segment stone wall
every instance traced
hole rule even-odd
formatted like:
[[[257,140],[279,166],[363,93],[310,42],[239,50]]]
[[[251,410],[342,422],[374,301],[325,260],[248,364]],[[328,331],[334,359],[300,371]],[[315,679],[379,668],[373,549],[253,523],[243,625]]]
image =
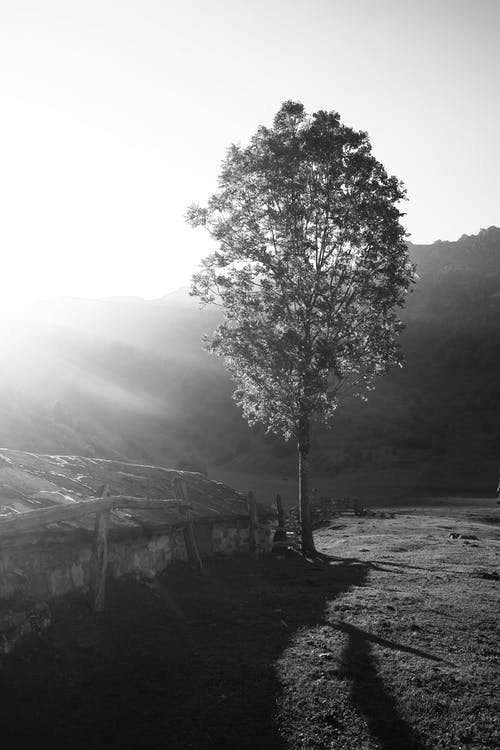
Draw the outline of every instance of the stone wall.
[[[226,554],[236,554],[242,552],[248,552],[249,546],[249,530],[248,523],[246,520],[235,524],[214,524],[212,530],[212,535],[213,553]],[[270,552],[272,547],[272,539],[274,528],[269,524],[266,529],[259,529],[259,547],[264,552]]]
[[[46,603],[40,602],[36,603],[16,602],[16,610],[4,610],[0,609],[0,666],[2,659],[12,651],[20,641],[27,638],[40,635],[51,625],[51,616],[49,607]]]
[[[3,540],[0,547],[0,601],[18,595],[44,600],[76,590],[87,589],[90,585],[92,546],[91,540],[68,543],[62,536],[56,540],[39,536],[35,538],[13,538],[7,542]],[[172,527],[167,531],[117,540],[110,540],[108,547],[108,571],[115,577],[126,575],[153,575],[163,570],[173,563],[187,559],[182,530]],[[195,525],[196,536],[200,538],[200,552],[203,558],[216,554],[235,554],[248,551],[249,541],[248,521],[237,520],[212,524]],[[260,530],[260,546],[263,551],[270,551],[272,544],[272,527]]]

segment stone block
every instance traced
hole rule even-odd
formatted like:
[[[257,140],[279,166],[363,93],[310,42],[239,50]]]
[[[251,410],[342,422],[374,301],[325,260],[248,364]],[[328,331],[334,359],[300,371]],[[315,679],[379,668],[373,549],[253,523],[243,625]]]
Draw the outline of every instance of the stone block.
[[[60,596],[66,593],[72,589],[70,574],[68,568],[57,568],[50,573],[49,580],[49,587],[50,595],[54,597]]]
[[[49,572],[47,571],[38,570],[32,573],[30,581],[30,594],[36,598],[44,599],[48,598],[50,594],[49,585]]]
[[[90,546],[86,546],[82,547],[77,547],[78,553],[78,559],[80,563],[87,563],[90,561],[92,553]]]
[[[85,585],[85,578],[84,569],[82,565],[73,563],[71,567],[70,573],[71,579],[72,584],[75,589],[83,588]]]

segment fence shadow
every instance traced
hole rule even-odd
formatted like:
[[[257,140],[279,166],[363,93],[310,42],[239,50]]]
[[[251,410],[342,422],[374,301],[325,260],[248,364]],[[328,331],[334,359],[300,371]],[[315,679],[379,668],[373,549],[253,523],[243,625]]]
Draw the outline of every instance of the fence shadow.
[[[51,746],[55,748],[156,748],[213,750],[284,747],[273,720],[280,687],[273,666],[299,627],[322,622],[326,602],[364,581],[365,569],[359,565],[316,566],[298,557],[283,561],[268,557],[257,562],[239,557],[207,563],[200,577],[183,568],[170,568],[158,582],[147,585],[123,581],[109,582],[105,613],[92,615],[82,597],[66,597],[52,604],[52,631],[39,642],[25,645],[9,656],[0,670],[3,721],[2,734],[7,746]]]

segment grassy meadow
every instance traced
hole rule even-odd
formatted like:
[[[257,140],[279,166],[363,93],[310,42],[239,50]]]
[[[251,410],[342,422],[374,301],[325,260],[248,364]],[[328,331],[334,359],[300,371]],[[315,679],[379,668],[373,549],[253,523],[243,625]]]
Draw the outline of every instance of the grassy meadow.
[[[391,508],[391,514],[357,517],[348,514],[331,517],[316,533],[316,545],[325,555],[325,563],[311,563],[293,552],[265,557],[256,562],[246,557],[207,560],[201,577],[182,567],[172,567],[154,581],[110,581],[106,611],[100,615],[91,615],[84,597],[64,597],[51,603],[53,626],[38,642],[27,643],[7,658],[0,672],[5,747],[150,748],[229,750],[260,747],[278,750],[492,750],[500,745],[499,706],[499,636],[500,508],[491,500],[447,506]]]

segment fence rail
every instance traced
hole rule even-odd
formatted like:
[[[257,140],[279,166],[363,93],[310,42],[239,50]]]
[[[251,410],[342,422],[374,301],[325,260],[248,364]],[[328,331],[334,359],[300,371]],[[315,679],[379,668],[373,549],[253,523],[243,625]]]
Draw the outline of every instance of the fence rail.
[[[99,497],[72,503],[27,511],[0,519],[0,538],[9,535],[31,531],[48,524],[77,519],[90,514],[95,514],[95,523],[92,555],[91,560],[91,581],[90,590],[91,604],[94,611],[104,611],[106,577],[108,553],[108,536],[110,511],[119,509],[158,510],[177,509],[185,516],[183,531],[188,559],[194,569],[201,570],[202,566],[195,535],[193,519],[186,482],[181,478],[176,478],[173,483],[174,498],[154,499],[120,495],[110,495],[107,485],[101,488]]]
[[[364,511],[364,507],[361,501],[357,498],[345,497],[347,498],[334,498],[330,500],[330,508],[332,512],[343,512],[352,511],[356,515],[361,515]]]
[[[142,510],[177,510],[183,515],[182,522],[174,524],[182,529],[188,561],[193,569],[201,571],[202,563],[196,538],[193,515],[187,486],[183,476],[176,476],[172,482],[172,490],[174,497],[156,499],[123,495],[111,495],[108,486],[104,485],[99,491],[99,496],[85,500],[9,514],[0,518],[0,539],[16,534],[37,530],[49,524],[71,521],[87,515],[95,515],[95,521],[91,561],[90,592],[91,605],[94,611],[104,611],[110,517],[111,510],[129,509]],[[247,508],[249,520],[249,545],[251,554],[258,560],[260,555],[259,531],[267,526],[260,523],[256,499],[251,491],[247,497]]]
[[[156,510],[178,509],[191,507],[184,501],[175,498],[153,499],[119,495],[100,497],[72,503],[25,511],[0,518],[0,536],[36,530],[41,526],[62,521],[74,520],[86,515],[100,512],[121,509]]]

